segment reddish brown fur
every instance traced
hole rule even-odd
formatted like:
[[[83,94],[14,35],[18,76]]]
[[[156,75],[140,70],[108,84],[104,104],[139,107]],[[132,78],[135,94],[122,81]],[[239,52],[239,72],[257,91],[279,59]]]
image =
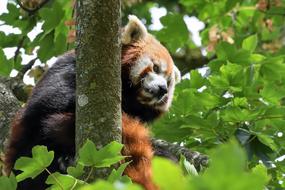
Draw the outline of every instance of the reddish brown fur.
[[[146,190],[155,190],[160,189],[152,182],[151,160],[153,156],[152,146],[151,145],[148,134],[148,130],[144,126],[138,119],[131,117],[124,113],[122,117],[123,133],[123,139],[124,147],[123,154],[131,157],[126,161],[130,160],[132,161],[125,170],[125,174],[126,174],[135,182],[143,185]]]
[[[152,67],[148,67],[146,68],[140,73],[140,77],[146,76],[145,75],[153,70]]]
[[[21,120],[22,114],[24,110],[22,109],[17,112],[11,125],[11,129],[10,133],[13,135],[10,135],[8,146],[7,145],[4,159],[4,170],[3,172],[7,175],[9,175],[14,165],[15,160],[13,160],[18,151],[17,146],[21,140],[23,136],[24,129],[21,124]]]
[[[166,74],[169,75],[172,73],[173,67],[173,61],[168,51],[165,47],[160,44],[160,42],[155,39],[152,35],[148,34],[145,38],[131,44],[127,45],[123,45],[122,52],[122,65],[126,64],[128,65],[135,64],[137,59],[141,57],[144,53],[145,54],[150,58],[154,60],[158,60],[163,59],[165,60],[168,66],[167,69]]]

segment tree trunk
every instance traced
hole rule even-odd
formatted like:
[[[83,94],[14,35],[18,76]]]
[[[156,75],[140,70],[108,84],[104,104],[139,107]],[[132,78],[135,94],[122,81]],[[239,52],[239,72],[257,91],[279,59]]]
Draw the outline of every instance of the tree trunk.
[[[4,144],[4,142],[8,134],[9,128],[10,123],[17,110],[20,108],[20,104],[16,97],[13,94],[9,86],[10,85],[10,81],[7,79],[1,77],[0,80],[0,152],[2,152]]]
[[[112,141],[121,141],[121,63],[120,28],[120,0],[77,0],[77,33],[76,56],[77,60],[76,73],[76,133],[76,142],[77,150],[85,142],[87,138],[93,141],[99,148]]]

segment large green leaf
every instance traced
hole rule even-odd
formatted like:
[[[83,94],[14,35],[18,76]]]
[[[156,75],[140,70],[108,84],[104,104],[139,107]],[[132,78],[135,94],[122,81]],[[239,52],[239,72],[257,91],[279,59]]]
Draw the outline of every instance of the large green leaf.
[[[42,27],[45,32],[48,33],[52,30],[57,27],[64,15],[64,10],[62,9],[62,5],[58,2],[55,1],[52,5],[52,7],[48,8],[42,8],[39,12],[39,14],[44,22],[43,26]]]
[[[124,156],[121,156],[121,150],[123,146],[123,145],[119,143],[114,141],[109,144],[98,150],[96,148],[95,144],[89,140],[87,140],[85,144],[83,146],[79,151],[79,163],[83,164],[85,166],[105,167],[108,167],[118,162],[124,158]]]
[[[50,175],[49,176],[46,181],[46,184],[51,185],[48,189],[49,190],[66,190],[77,189],[85,184],[84,182],[69,175],[64,175],[57,172]]]
[[[266,184],[268,181],[268,177],[263,170],[262,173],[254,172],[245,172],[246,158],[245,154],[241,148],[235,143],[231,143],[224,145],[220,146],[218,149],[214,150],[210,156],[212,160],[211,165],[202,175],[197,177],[193,176],[191,181],[189,190],[222,190],[243,190],[247,189],[262,190],[264,189]]]
[[[15,177],[12,173],[10,176],[10,177],[5,176],[1,176],[0,179],[0,185],[1,189],[6,190],[16,190],[17,186],[17,182]]]
[[[136,184],[125,184],[121,183],[117,184],[115,183],[113,184],[109,182],[101,180],[99,180],[94,183],[83,187],[78,190],[142,190],[143,188]]]
[[[32,150],[32,158],[28,157],[22,157],[17,160],[15,164],[15,169],[20,170],[23,172],[16,176],[17,181],[19,182],[27,178],[34,178],[41,173],[50,165],[53,160],[54,156],[54,152],[52,151],[48,151],[46,146],[35,146]]]
[[[161,158],[155,158],[152,163],[153,175],[154,182],[163,190],[174,190],[172,189],[179,190],[186,190],[187,188],[187,183],[186,179],[183,175],[182,171],[179,167],[169,160],[168,160]],[[163,172],[161,172],[161,171],[163,167]]]

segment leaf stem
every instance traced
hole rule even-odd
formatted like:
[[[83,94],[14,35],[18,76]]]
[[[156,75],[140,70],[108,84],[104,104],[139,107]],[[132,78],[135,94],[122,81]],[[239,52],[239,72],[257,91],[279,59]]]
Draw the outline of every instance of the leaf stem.
[[[70,190],[74,190],[74,189],[76,186],[78,182],[77,178],[76,180],[75,178],[75,182]]]
[[[56,177],[46,168],[45,169],[45,170],[56,182],[58,184],[62,190],[64,190],[63,186],[62,185]]]
[[[93,174],[94,167],[92,167],[89,172],[87,177],[86,177],[84,181],[87,182],[91,176],[92,172]]]

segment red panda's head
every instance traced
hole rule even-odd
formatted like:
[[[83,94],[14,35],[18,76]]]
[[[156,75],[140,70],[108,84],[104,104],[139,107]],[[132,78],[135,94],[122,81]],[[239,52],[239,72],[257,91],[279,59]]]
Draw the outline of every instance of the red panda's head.
[[[165,112],[169,107],[172,100],[175,84],[180,81],[180,72],[174,64],[170,55],[166,48],[150,34],[148,33],[146,28],[140,20],[136,16],[130,15],[129,17],[129,22],[122,31],[122,73],[123,77],[127,78],[129,84],[124,84],[130,86],[135,92],[128,96],[135,96],[135,99],[142,105],[151,108],[160,112]],[[123,91],[125,90],[123,83]]]

